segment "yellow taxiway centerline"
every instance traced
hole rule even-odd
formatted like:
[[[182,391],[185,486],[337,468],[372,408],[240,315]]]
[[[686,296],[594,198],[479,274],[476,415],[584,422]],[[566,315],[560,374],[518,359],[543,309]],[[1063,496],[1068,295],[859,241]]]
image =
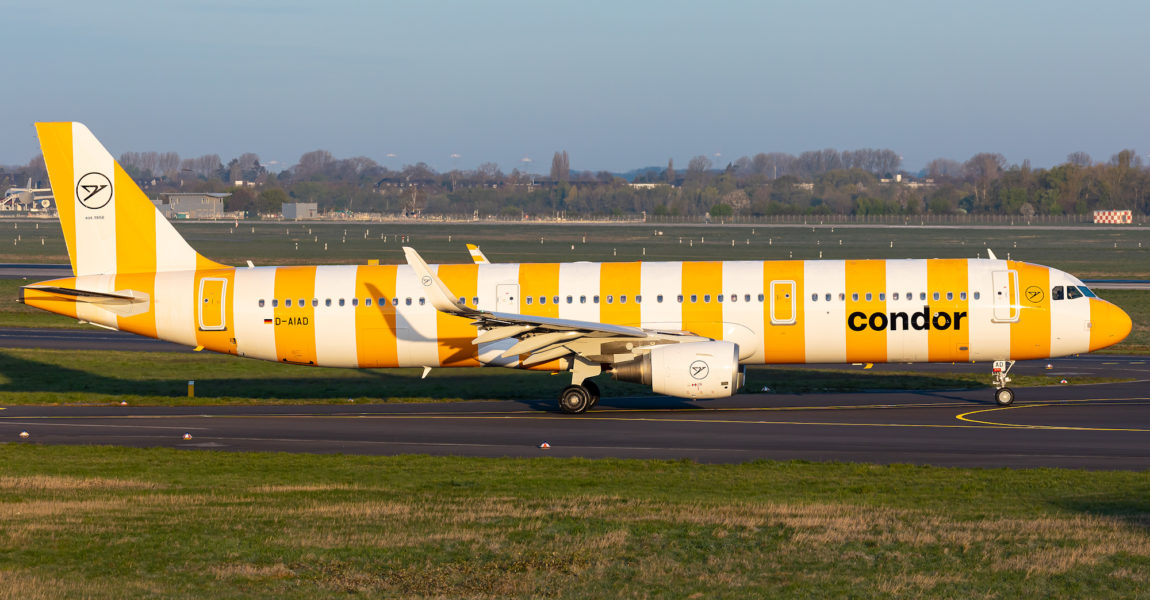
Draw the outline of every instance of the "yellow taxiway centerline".
[[[970,415],[1000,411],[1049,406],[1057,406],[1059,404],[1043,403],[1015,406],[1001,407],[972,411],[957,415],[956,419],[967,422],[980,424],[1019,429],[1056,430],[1085,431],[1145,432],[1150,432],[1150,429],[1126,428],[1084,427],[1016,424],[981,420],[969,418]]]

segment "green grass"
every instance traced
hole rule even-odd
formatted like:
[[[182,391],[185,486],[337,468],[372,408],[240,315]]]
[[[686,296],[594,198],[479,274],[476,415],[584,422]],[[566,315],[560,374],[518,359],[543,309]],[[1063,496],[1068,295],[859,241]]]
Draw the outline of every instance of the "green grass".
[[[91,404],[176,405],[341,403],[354,402],[414,402],[494,399],[551,402],[569,382],[569,376],[495,368],[436,369],[424,380],[421,369],[348,369],[305,367],[206,353],[153,353],[19,349],[0,349],[0,405]],[[778,393],[850,392],[872,390],[925,390],[986,388],[990,380],[989,373],[921,373],[890,371],[788,369],[784,367],[756,367],[749,369],[746,390],[754,392],[766,386]],[[646,396],[652,393],[648,387],[596,378],[605,397]],[[1056,385],[1056,378],[1016,376],[1015,386]],[[1075,378],[1074,384],[1125,381],[1112,378]],[[187,381],[195,380],[195,398],[187,397]]]
[[[1024,226],[980,228],[927,228],[914,225],[877,228],[841,226],[803,227],[707,225],[691,226],[660,224],[618,225],[588,224],[384,223],[270,222],[254,223],[174,223],[178,230],[203,255],[236,266],[250,259],[257,264],[364,264],[370,258],[386,263],[404,263],[401,245],[412,245],[431,263],[469,263],[464,243],[477,243],[493,261],[504,262],[687,260],[898,258],[965,258],[985,255],[988,247],[1001,258],[1009,257],[1059,268],[1083,278],[1150,278],[1150,230],[1144,227],[1050,230]],[[0,262],[68,262],[60,227],[54,220],[40,223],[0,221]]]
[[[735,466],[656,461],[329,456],[51,446],[0,444],[0,596],[25,599],[72,597],[301,598],[327,597],[576,598],[598,597],[739,598],[891,598],[1146,597],[1150,582],[1150,473],[1055,470],[983,470],[898,466],[757,462]]]

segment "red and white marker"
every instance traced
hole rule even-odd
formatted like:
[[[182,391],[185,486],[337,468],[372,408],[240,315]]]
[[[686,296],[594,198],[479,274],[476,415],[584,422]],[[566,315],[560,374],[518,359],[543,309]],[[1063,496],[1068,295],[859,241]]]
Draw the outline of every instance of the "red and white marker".
[[[549,443],[545,441],[538,446],[541,449],[550,449],[551,447]]]

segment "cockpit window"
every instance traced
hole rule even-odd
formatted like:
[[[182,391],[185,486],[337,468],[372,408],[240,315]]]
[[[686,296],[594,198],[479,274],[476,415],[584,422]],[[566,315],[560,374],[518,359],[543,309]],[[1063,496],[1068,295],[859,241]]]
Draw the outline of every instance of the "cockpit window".
[[[1073,299],[1083,297],[1084,295],[1077,287],[1073,286],[1067,286],[1066,290],[1067,294],[1067,299]]]
[[[1055,301],[1064,299],[1064,286],[1053,286],[1051,294],[1051,299]]]
[[[1088,287],[1084,286],[1078,286],[1078,289],[1087,297],[1092,298],[1097,297]]]

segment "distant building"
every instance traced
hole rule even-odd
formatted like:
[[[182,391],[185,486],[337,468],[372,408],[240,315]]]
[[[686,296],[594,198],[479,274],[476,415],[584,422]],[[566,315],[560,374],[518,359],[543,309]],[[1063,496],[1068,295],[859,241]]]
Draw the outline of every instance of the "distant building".
[[[318,208],[317,203],[282,203],[282,214],[284,219],[294,220],[307,219],[313,219],[318,217]]]
[[[232,194],[228,193],[184,193],[161,193],[159,199],[153,201],[157,207],[166,218],[173,219],[207,219],[222,218],[224,214],[224,200]]]

